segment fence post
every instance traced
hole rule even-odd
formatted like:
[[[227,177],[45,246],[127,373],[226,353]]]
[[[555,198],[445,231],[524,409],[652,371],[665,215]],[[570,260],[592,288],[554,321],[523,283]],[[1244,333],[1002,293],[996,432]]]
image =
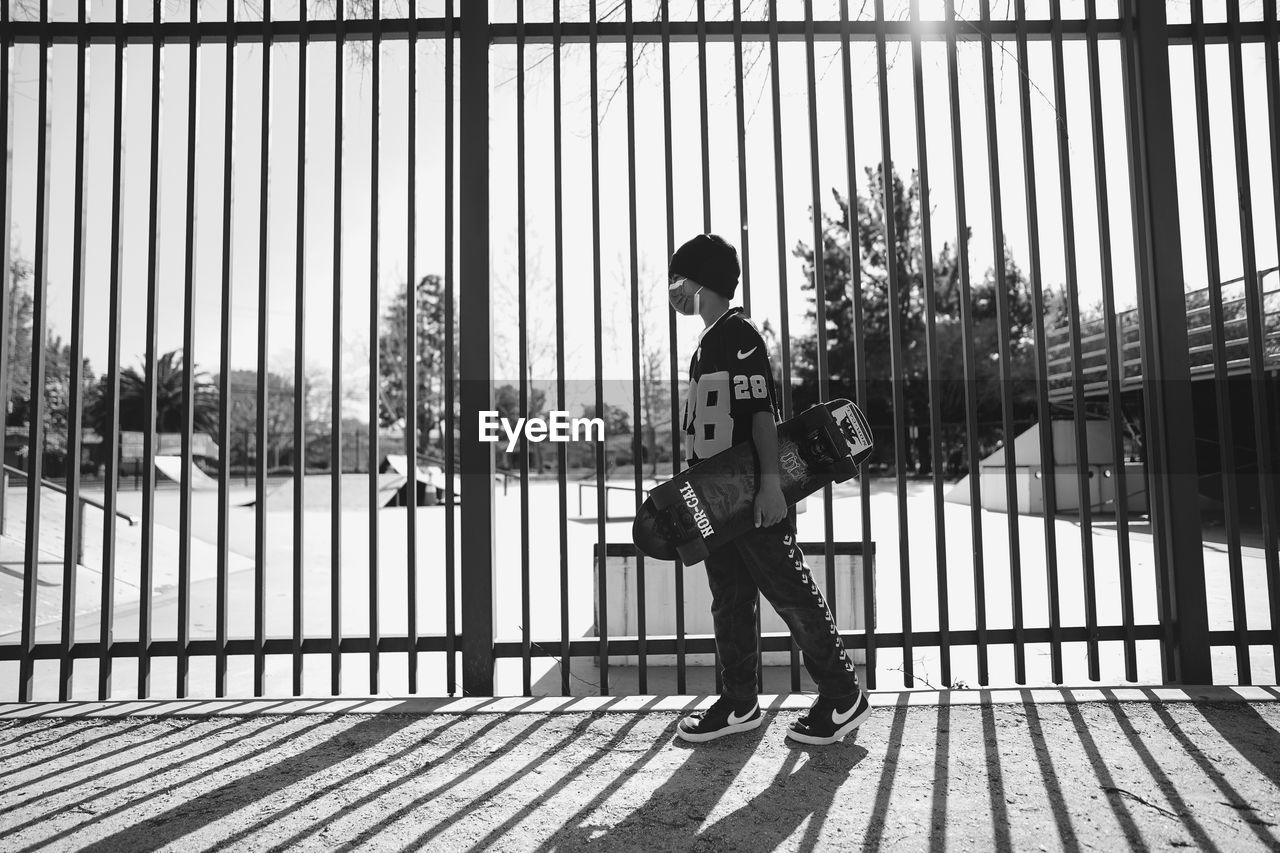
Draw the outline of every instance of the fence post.
[[[460,159],[459,182],[459,294],[461,489],[461,612],[464,695],[493,695],[493,582],[494,462],[491,445],[479,440],[478,412],[492,409],[491,342],[491,313],[489,267],[489,42],[488,3],[468,2],[461,4],[461,36],[459,140]]]
[[[1193,417],[1170,88],[1169,49],[1165,4],[1127,0],[1122,5],[1124,88],[1133,210],[1147,442],[1146,458],[1163,638],[1162,659],[1166,681],[1203,684],[1212,682]]]
[[[84,526],[85,504],[83,500],[80,500],[76,520],[74,534],[76,538],[75,547],[76,561],[77,565],[84,565]],[[108,519],[104,514],[104,523],[113,523],[115,519]]]

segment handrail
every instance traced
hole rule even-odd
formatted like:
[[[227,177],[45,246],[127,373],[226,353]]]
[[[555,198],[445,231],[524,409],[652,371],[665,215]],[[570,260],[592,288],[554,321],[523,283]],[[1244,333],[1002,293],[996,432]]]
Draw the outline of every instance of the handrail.
[[[1106,388],[1105,379],[1092,378],[1107,375],[1114,368],[1105,361],[1106,353],[1103,345],[1108,335],[1100,317],[1081,324],[1079,374],[1087,390]],[[1059,327],[1046,330],[1045,340],[1047,379],[1052,385],[1050,396],[1061,396],[1069,391],[1072,379],[1069,331],[1064,321]],[[1140,339],[1131,335],[1136,326],[1136,308],[1116,313],[1122,360],[1121,381],[1127,384],[1141,379]],[[1268,303],[1280,294],[1280,288],[1266,289],[1265,280],[1280,270],[1280,266],[1257,270],[1256,278],[1262,286],[1262,319],[1263,363],[1268,366],[1278,358],[1274,348],[1280,340],[1280,328],[1271,321],[1280,317],[1280,311],[1268,310]],[[1216,330],[1209,322],[1187,327],[1192,375],[1202,375],[1216,370],[1214,361],[1197,358],[1213,351],[1213,342],[1202,342]],[[1222,343],[1229,350],[1236,351],[1250,344],[1247,332],[1237,331],[1250,318],[1237,316],[1223,320],[1221,326],[1223,335],[1231,334]],[[1249,368],[1251,357],[1229,358],[1224,366],[1231,372]],[[1212,306],[1206,304],[1187,307],[1187,319],[1198,318]],[[1223,307],[1246,304],[1247,294],[1243,293],[1221,300]],[[1184,294],[1188,301],[1210,296],[1208,287]],[[1242,276],[1222,282],[1223,286],[1238,284],[1248,280]],[[1123,358],[1133,353],[1137,358]]]
[[[94,507],[106,513],[106,506],[95,499],[79,495],[75,496],[82,504]],[[66,488],[53,481],[41,478],[42,487],[50,488],[62,494],[66,494]],[[132,526],[138,526],[139,518],[119,510],[115,510],[114,515],[124,519]],[[5,463],[3,467],[5,474],[17,475],[26,479],[28,473]]]

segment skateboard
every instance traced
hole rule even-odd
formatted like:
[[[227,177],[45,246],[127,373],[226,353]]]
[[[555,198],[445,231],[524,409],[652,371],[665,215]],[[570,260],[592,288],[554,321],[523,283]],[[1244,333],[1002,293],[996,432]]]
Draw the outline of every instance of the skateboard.
[[[633,541],[642,553],[657,560],[680,560],[688,565],[701,562],[710,552],[754,527],[754,501],[759,468],[753,444],[744,442],[697,463],[670,480],[653,488],[633,522]],[[789,507],[832,482],[842,482],[857,474],[860,464],[872,452],[872,433],[862,412],[849,400],[839,399],[814,406],[778,426],[779,470],[783,495]]]

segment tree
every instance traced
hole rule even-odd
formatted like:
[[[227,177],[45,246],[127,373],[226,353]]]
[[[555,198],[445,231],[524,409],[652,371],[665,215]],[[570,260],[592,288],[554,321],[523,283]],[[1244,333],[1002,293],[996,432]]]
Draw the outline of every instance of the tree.
[[[288,372],[281,370],[268,370],[266,386],[266,414],[265,418],[267,466],[274,467],[293,460],[294,380]],[[258,375],[256,370],[234,370],[229,373],[228,383],[231,446],[240,448],[238,463],[246,465],[256,457],[256,439],[258,428],[257,386]],[[308,408],[304,395],[304,411]]]
[[[427,449],[429,436],[445,416],[446,399],[445,366],[445,296],[443,279],[437,275],[427,275],[420,280],[415,289],[417,322],[416,341],[416,393],[414,421],[417,429],[417,445],[420,451]],[[407,339],[408,319],[407,286],[402,286],[384,309],[379,340],[379,424],[384,427],[399,425],[407,430]],[[455,384],[459,374],[456,346],[453,368]],[[452,332],[455,345],[457,341],[457,321],[455,313]],[[456,393],[453,407],[457,413]]]
[[[4,365],[6,388],[6,424],[10,426],[29,426],[32,408],[31,391],[33,300],[28,288],[32,272],[31,264],[22,258],[11,261],[9,286],[5,297],[8,303],[7,358]],[[58,467],[65,458],[68,447],[71,387],[71,347],[59,336],[50,332],[45,335],[43,363],[44,383],[41,416],[43,423],[43,452],[54,467],[49,473],[56,476]],[[82,412],[87,414],[94,404],[96,390],[92,370],[87,359],[82,361]],[[23,446],[17,451],[24,456],[29,450]]]
[[[156,396],[155,427],[156,432],[172,433],[183,431],[186,424],[183,352],[180,348],[160,355],[156,362],[155,381]],[[147,431],[147,390],[144,364],[142,371],[128,366],[121,371],[119,385],[119,425],[122,430]],[[197,369],[193,375],[193,431],[215,433],[217,425],[218,387],[205,371]],[[110,393],[111,377],[105,374],[99,381],[93,404],[86,413],[86,423],[103,436],[109,435],[112,415]]]
[[[964,463],[967,382],[975,389],[981,444],[991,448],[1001,437],[1001,390],[998,345],[999,323],[994,269],[987,270],[980,281],[971,281],[969,314],[975,353],[974,376],[965,376],[960,273],[956,246],[945,242],[933,261],[933,281],[926,284],[923,250],[923,207],[917,175],[913,172],[909,185],[894,173],[890,181],[897,238],[892,262],[885,241],[885,207],[881,167],[866,169],[866,191],[858,197],[856,246],[861,278],[861,299],[868,415],[878,435],[875,462],[892,463],[896,441],[908,441],[913,430],[917,439],[908,451],[909,460],[921,473],[930,470],[930,385],[932,381],[943,429],[942,444],[950,473],[959,473]],[[855,360],[850,236],[847,228],[849,201],[836,192],[841,218],[823,217],[824,292],[827,324],[827,371],[830,398],[855,396]],[[1015,423],[1035,417],[1033,313],[1030,284],[1010,256],[1004,258],[1011,338],[1008,388]],[[799,337],[792,350],[797,412],[818,399],[817,336],[813,333]],[[893,404],[891,325],[899,330],[906,436],[892,436]],[[935,289],[938,376],[929,377],[926,332],[926,290],[930,284]],[[794,251],[804,262],[808,280],[803,286],[815,299],[813,249],[801,242]],[[898,316],[889,316],[889,262],[894,263],[899,295]],[[816,324],[816,307],[811,304],[806,316]]]
[[[665,443],[670,434],[671,416],[670,412],[671,392],[669,362],[670,344],[658,330],[667,325],[669,308],[667,300],[654,297],[660,291],[652,287],[641,287],[638,292],[640,307],[639,352],[639,374],[640,380],[642,460],[649,462],[649,477],[656,477],[659,458],[658,440],[660,427],[665,426],[661,433]],[[650,276],[641,274],[641,281],[649,280]]]
[[[6,412],[12,412],[17,401],[29,399],[31,341],[33,302],[29,291],[28,282],[32,274],[31,263],[16,257],[11,261],[9,285],[6,295],[6,314],[8,321],[6,348],[7,360],[3,366],[6,391]]]
[[[603,422],[606,436],[626,435],[631,433],[631,419],[629,409],[604,403],[602,415],[598,415],[595,404],[583,404],[582,411],[582,417],[593,419],[599,416]]]
[[[495,406],[501,417],[514,424],[521,418],[546,416],[546,391],[534,386],[530,387],[525,412],[520,410],[520,390],[517,386],[507,383],[495,389]],[[532,471],[542,471],[543,459],[543,442],[528,442],[531,457],[530,466]],[[526,441],[522,434],[519,440],[519,446],[512,457],[506,460],[504,467],[514,468],[519,466],[519,456]],[[498,451],[505,451],[505,444],[498,444]]]

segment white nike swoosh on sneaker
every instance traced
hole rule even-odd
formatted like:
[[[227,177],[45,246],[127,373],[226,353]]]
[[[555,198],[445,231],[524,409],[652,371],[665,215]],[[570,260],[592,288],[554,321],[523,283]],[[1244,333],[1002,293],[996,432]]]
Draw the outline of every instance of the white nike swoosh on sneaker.
[[[758,347],[754,347],[749,350],[743,353],[740,349],[737,353],[737,358],[741,360],[745,359],[755,352]]]
[[[740,717],[735,713],[731,712],[727,720],[728,725],[733,726],[739,725],[749,720],[753,715],[755,711],[754,706],[752,709]]]
[[[832,710],[832,719],[836,726],[840,726],[846,723],[853,715],[859,703],[857,701],[843,714],[836,710]]]

